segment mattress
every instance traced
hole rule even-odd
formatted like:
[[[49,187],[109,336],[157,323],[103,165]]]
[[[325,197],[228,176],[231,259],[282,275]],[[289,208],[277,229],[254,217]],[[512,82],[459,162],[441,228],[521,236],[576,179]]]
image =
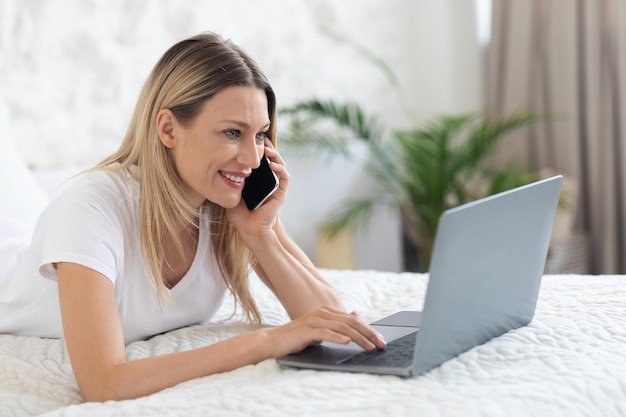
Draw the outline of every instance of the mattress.
[[[283,369],[272,359],[229,372],[192,380],[136,400],[85,403],[79,394],[63,340],[0,335],[0,416],[248,416],[591,416],[626,416],[626,276],[546,275],[543,279],[535,317],[528,326],[514,330],[466,352],[424,375],[414,378],[322,371]],[[428,274],[382,272],[362,270],[322,270],[323,275],[337,288],[347,309],[357,311],[365,320],[373,321],[398,310],[414,310],[422,307]],[[127,345],[127,358],[131,360],[204,346],[250,330],[250,326],[237,315],[232,316],[233,304],[229,300],[211,324],[190,326]],[[253,276],[253,290],[261,308],[264,326],[280,325],[289,319],[272,293]]]

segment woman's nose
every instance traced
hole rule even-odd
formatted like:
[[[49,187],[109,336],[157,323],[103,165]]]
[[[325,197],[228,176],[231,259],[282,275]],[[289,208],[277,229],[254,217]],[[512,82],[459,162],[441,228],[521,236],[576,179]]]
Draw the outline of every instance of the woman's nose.
[[[259,146],[255,140],[250,141],[246,140],[240,151],[238,161],[242,165],[253,168],[257,168],[260,164],[260,160],[263,155],[263,145]]]

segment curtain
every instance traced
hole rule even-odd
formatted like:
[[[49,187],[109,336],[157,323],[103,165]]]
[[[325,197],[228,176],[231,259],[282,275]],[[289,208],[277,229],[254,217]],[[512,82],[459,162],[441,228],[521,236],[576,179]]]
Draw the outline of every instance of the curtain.
[[[586,235],[589,272],[596,274],[609,273],[626,273],[626,192],[624,188],[626,168],[626,2],[619,0],[492,0],[492,32],[487,57],[487,109],[495,118],[523,108],[550,115],[551,121],[531,126],[507,143],[505,155],[532,169],[550,168],[574,183],[577,193],[576,228]]]

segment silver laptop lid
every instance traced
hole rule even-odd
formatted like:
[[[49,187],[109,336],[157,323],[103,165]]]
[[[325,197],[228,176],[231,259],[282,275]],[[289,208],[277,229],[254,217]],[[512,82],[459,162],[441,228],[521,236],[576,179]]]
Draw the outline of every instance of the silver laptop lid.
[[[563,177],[556,176],[448,210],[440,218],[430,266],[430,274],[417,346],[414,355],[414,374],[421,374],[473,347],[481,344],[512,329],[528,324],[533,317],[546,258]]]

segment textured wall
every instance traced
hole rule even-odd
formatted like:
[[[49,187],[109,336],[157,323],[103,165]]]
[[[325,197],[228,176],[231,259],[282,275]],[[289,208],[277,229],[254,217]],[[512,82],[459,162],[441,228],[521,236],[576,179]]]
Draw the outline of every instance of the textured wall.
[[[337,44],[327,34],[331,32],[356,40],[384,58],[398,73],[417,114],[454,110],[454,102],[468,102],[475,107],[477,93],[471,90],[472,82],[465,82],[466,87],[453,91],[454,100],[444,100],[458,75],[475,77],[475,62],[457,65],[450,57],[468,48],[455,48],[459,43],[450,39],[456,37],[472,44],[472,2],[451,4],[453,0],[434,2],[426,0],[232,0],[228,1],[186,0],[0,0],[0,107],[6,106],[13,140],[34,168],[77,166],[93,163],[116,148],[124,131],[140,87],[147,73],[164,50],[176,41],[200,31],[211,30],[231,38],[246,49],[262,66],[276,89],[280,103],[288,103],[307,96],[327,96],[358,101],[390,124],[405,122],[405,114],[381,73],[347,46]]]
[[[90,164],[112,151],[117,145],[124,131],[140,87],[149,70],[165,49],[178,40],[203,30],[212,30],[232,39],[246,49],[262,66],[275,87],[280,103],[287,103],[301,97],[326,95],[357,100],[364,103],[375,112],[387,112],[397,107],[396,101],[379,73],[347,47],[336,44],[325,32],[332,31],[351,37],[367,45],[395,64],[401,60],[409,20],[405,12],[410,2],[397,0],[377,1],[360,0],[356,1],[238,0],[233,1],[167,0],[0,0],[0,106],[7,106],[13,139],[33,168],[57,167]]]

